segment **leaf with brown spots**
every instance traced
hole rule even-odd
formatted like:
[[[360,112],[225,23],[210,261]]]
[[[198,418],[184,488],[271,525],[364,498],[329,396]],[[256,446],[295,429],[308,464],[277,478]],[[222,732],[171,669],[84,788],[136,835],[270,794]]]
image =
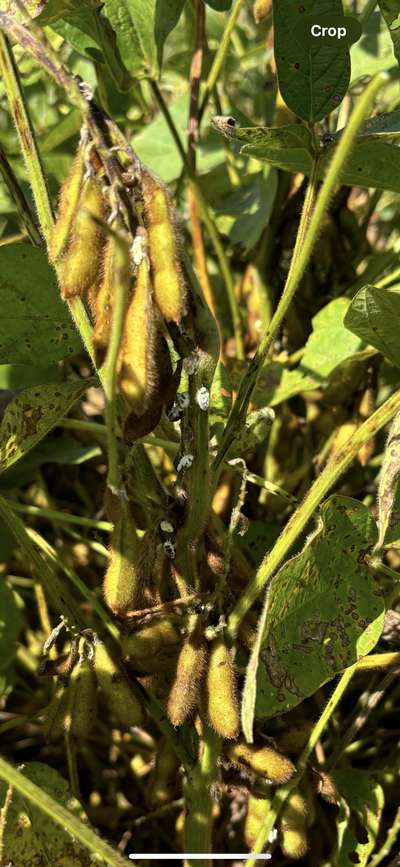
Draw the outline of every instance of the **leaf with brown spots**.
[[[384,602],[374,577],[365,562],[365,554],[376,544],[377,534],[375,522],[369,509],[362,503],[344,496],[332,496],[322,505],[320,525],[301,553],[291,558],[273,577],[269,590],[269,603],[258,672],[256,717],[272,717],[295,706],[342,670],[370,652],[378,640],[383,628]]]
[[[70,408],[83,394],[93,382],[85,380],[31,387],[20,393],[7,407],[0,427],[0,473],[7,469],[37,444],[56,425],[57,421],[67,413]]]
[[[48,864],[67,865],[71,867],[90,867],[91,861],[89,852],[40,809],[14,790],[5,823],[3,843],[7,858],[7,863],[40,867]],[[44,763],[36,762],[26,762],[23,767],[24,775],[60,804],[81,820],[86,822],[86,817],[79,801],[72,795],[68,784],[57,771]],[[0,803],[4,803],[7,787],[6,783],[0,782]]]

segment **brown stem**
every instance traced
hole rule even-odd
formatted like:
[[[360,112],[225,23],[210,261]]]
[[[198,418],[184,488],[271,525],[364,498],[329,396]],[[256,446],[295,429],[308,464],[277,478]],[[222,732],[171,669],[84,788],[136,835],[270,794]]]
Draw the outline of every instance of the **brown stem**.
[[[190,72],[190,101],[188,131],[188,160],[192,170],[195,172],[196,166],[196,147],[199,135],[199,94],[203,61],[205,21],[205,9],[203,0],[195,0],[195,43]]]
[[[190,212],[193,249],[197,273],[202,291],[207,304],[215,319],[220,337],[221,357],[223,354],[223,344],[217,312],[214,291],[211,281],[208,274],[203,234],[198,205],[197,201],[190,187],[188,190],[188,199]]]

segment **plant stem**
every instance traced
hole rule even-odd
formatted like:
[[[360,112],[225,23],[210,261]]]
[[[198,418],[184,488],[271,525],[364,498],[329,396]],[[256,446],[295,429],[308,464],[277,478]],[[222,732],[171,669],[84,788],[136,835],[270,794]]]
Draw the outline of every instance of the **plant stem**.
[[[383,288],[393,283],[397,282],[400,278],[400,267],[397,267],[396,269],[382,278],[378,281],[376,281],[374,285],[379,288]]]
[[[295,248],[285,286],[277,308],[267,329],[264,334],[257,352],[241,382],[235,403],[231,411],[214,465],[214,471],[217,472],[238,430],[243,425],[250,399],[271,346],[277,335],[298,287],[308,265],[332,195],[346,161],[356,140],[358,130],[371,108],[377,91],[391,79],[387,73],[379,73],[369,83],[359,99],[342,136],[335,150],[317,199],[313,208],[317,177],[317,156],[315,160],[304,204]]]
[[[361,447],[367,442],[383,427],[389,422],[400,409],[400,390],[393,395],[364,422],[328,463],[313,484],[304,500],[292,515],[273,547],[263,560],[255,576],[239,599],[229,618],[228,627],[231,635],[235,636],[244,617],[285,557],[321,502],[323,498],[334,485],[356,456]]]
[[[230,40],[240,12],[246,0],[236,0],[231,11],[219,46],[213,61],[207,80],[201,103],[199,114],[199,119],[201,120],[211,94],[216,84],[229,47]]]
[[[0,146],[0,172],[4,182],[15,204],[19,219],[33,245],[39,248],[42,244],[42,239],[35,222],[34,216],[29,203],[16,177],[2,148]]]
[[[195,0],[195,41],[190,71],[190,101],[188,131],[188,161],[195,173],[196,167],[196,146],[198,141],[199,131],[199,110],[198,103],[202,69],[203,63],[203,55],[205,32],[205,8],[203,0]]]
[[[79,779],[76,756],[76,747],[75,743],[67,731],[65,734],[65,744],[69,777],[71,790],[74,796],[79,800],[81,796],[80,794]]]
[[[192,853],[212,853],[212,810],[213,802],[210,789],[217,777],[217,762],[220,749],[221,739],[211,727],[203,719],[203,734],[200,745],[200,760],[189,772],[184,786],[185,808],[185,852]],[[184,860],[184,867],[211,867],[213,859],[193,860],[189,859]]]
[[[377,4],[377,0],[368,0],[368,1],[363,11],[358,16],[360,22],[364,25],[367,21],[375,9]]]
[[[28,115],[22,90],[20,85],[18,73],[10,45],[6,36],[0,32],[0,70],[9,102],[11,111],[16,128],[23,157],[32,189],[33,195],[39,218],[42,232],[45,239],[49,238],[53,227],[54,219],[43,168],[33,128]]]
[[[276,791],[272,801],[270,810],[259,833],[252,852],[255,855],[262,852],[269,835],[274,828],[280,812],[289,794],[299,783],[304,773],[310,757],[327,724],[344,694],[352,678],[357,667],[357,663],[345,669],[333,693],[311,733],[307,743],[300,756],[297,763],[297,772],[287,784]],[[252,867],[258,862],[255,857],[245,862]]]
[[[84,824],[75,815],[55,801],[52,797],[4,759],[0,757],[0,777],[15,789],[34,806],[38,808],[69,833],[98,858],[102,860],[108,867],[126,867],[127,861],[105,841],[100,838],[89,826]]]
[[[382,669],[394,666],[400,666],[400,652],[389,652],[383,653],[371,654],[357,661],[357,670],[361,670]]]
[[[208,518],[210,506],[210,472],[208,444],[209,440],[209,419],[208,406],[201,408],[198,398],[199,390],[204,388],[209,395],[219,354],[219,341],[215,321],[202,297],[199,285],[188,258],[183,254],[186,275],[191,285],[193,304],[193,324],[197,349],[197,367],[190,379],[189,389],[190,393],[189,416],[190,427],[193,434],[193,443],[190,447],[194,458],[192,466],[188,471],[187,492],[187,503],[185,521],[177,536],[177,554],[179,555],[185,581],[191,583],[198,591],[196,571],[196,552],[198,543],[204,531]]]
[[[3,861],[4,849],[4,835],[6,827],[7,821],[7,817],[9,809],[11,804],[13,792],[12,786],[8,785],[4,802],[1,808],[0,813],[0,863],[4,862]]]
[[[53,521],[58,521],[62,523],[78,525],[99,530],[99,531],[112,532],[113,528],[113,524],[107,521],[103,521],[70,514],[56,510],[38,507],[27,504],[23,504],[8,500],[9,505],[14,512],[35,516],[39,518],[47,518]]]
[[[380,849],[376,854],[372,856],[368,863],[368,867],[378,867],[382,860],[388,856],[396,842],[398,836],[400,832],[400,806],[396,812],[393,822],[387,834],[386,840],[385,840]]]
[[[224,281],[230,308],[236,344],[236,355],[240,360],[244,360],[244,351],[241,321],[239,307],[236,299],[234,282],[229,263],[213,217],[204,197],[203,193],[188,161],[183,145],[168,107],[156,82],[152,81],[151,85],[156,98],[181,157],[192,191],[199,206],[200,212],[216,254],[221,274]]]

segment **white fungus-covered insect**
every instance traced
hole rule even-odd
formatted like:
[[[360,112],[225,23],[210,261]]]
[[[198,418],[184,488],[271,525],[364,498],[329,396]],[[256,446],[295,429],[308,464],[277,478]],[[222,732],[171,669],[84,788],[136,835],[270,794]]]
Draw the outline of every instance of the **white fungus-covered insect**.
[[[181,417],[182,413],[182,411],[178,405],[179,404],[175,404],[167,410],[166,413],[168,420],[172,422],[178,421]]]
[[[181,392],[176,395],[176,401],[179,408],[179,409],[183,410],[189,407],[190,401],[190,396],[188,392]]]
[[[176,550],[175,546],[170,540],[166,540],[163,545],[165,553],[170,559],[174,559],[175,558]]]
[[[162,522],[161,520],[160,526],[161,530],[166,533],[172,533],[174,532],[174,528],[172,524],[168,521],[167,520],[163,520]]]
[[[196,401],[198,405],[202,411],[207,411],[209,406],[209,401],[210,397],[208,389],[205,386],[201,386],[196,393]]]
[[[194,460],[194,456],[191,454],[186,454],[188,455],[183,455],[180,459],[177,466],[177,471],[178,473],[182,471],[184,471],[188,469],[192,466]]]
[[[133,263],[138,266],[140,265],[147,252],[147,238],[146,231],[142,227],[138,227],[136,235],[131,246],[131,254]]]

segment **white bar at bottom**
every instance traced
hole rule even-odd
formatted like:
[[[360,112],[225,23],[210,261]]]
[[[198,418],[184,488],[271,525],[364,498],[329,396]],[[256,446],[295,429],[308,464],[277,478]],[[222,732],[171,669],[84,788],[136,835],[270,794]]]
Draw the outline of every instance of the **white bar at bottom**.
[[[213,861],[214,860],[225,860],[242,859],[246,860],[255,859],[271,860],[272,855],[267,853],[257,854],[243,854],[239,853],[223,854],[201,853],[194,854],[190,853],[162,854],[137,853],[129,855],[129,859],[134,860],[142,859],[153,860],[157,859],[162,860],[172,860],[181,859],[198,860],[205,859]]]

